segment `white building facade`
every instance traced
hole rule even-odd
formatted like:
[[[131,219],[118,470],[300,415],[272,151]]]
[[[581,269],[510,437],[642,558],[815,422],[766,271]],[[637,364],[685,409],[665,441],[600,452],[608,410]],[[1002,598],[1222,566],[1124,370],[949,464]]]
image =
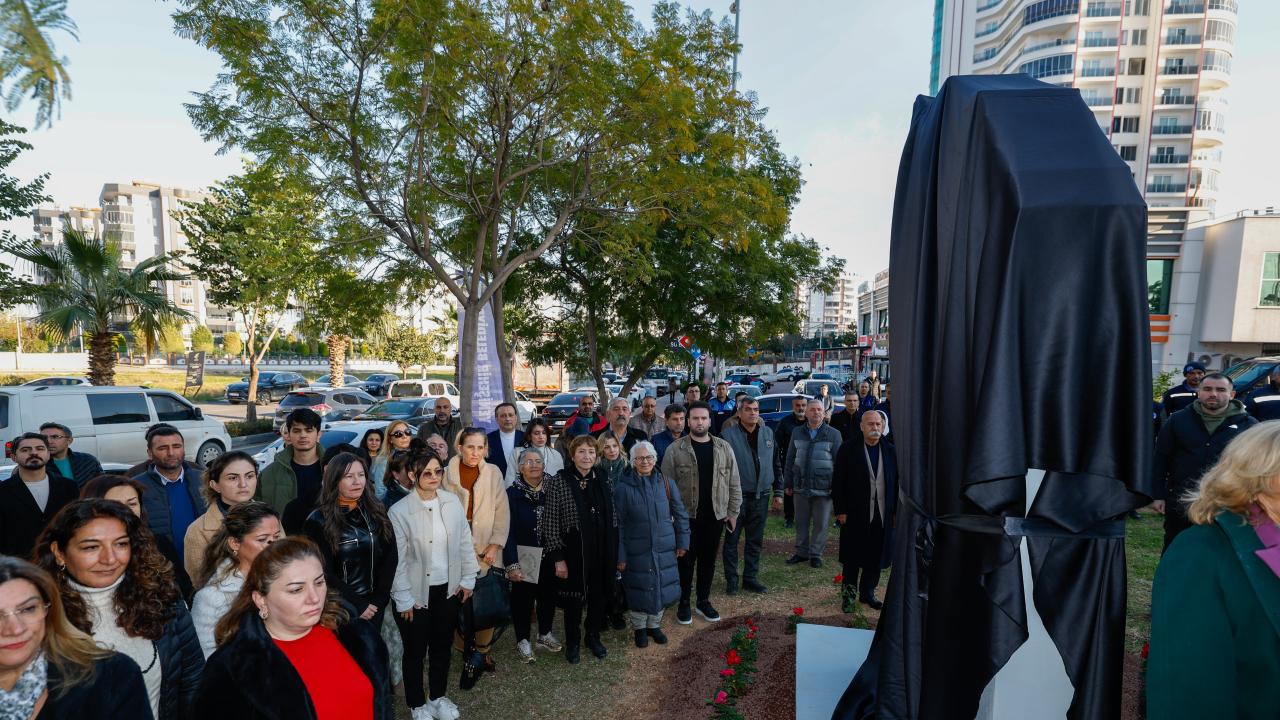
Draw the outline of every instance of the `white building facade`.
[[[857,324],[857,294],[855,277],[845,274],[837,278],[830,292],[812,288],[806,284],[799,285],[797,296],[798,314],[801,320],[801,336],[810,338],[816,337],[820,334],[827,337],[853,332]]]
[[[1154,369],[1180,368],[1190,358],[1194,318],[1172,293],[1178,275],[1187,272],[1184,245],[1189,225],[1213,217],[1217,199],[1228,106],[1226,92],[1230,84],[1237,26],[1238,0],[936,0],[931,77],[934,89],[950,75],[1024,73],[1047,83],[1077,88],[1106,136],[1129,166],[1149,205],[1147,249]]]

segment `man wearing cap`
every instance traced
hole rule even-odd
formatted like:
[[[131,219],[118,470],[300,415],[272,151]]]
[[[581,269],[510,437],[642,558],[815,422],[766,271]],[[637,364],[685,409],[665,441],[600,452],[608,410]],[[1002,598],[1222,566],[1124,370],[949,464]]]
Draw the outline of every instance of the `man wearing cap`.
[[[1184,381],[1179,385],[1168,389],[1163,395],[1161,401],[1162,414],[1166,419],[1176,412],[1189,406],[1196,400],[1197,390],[1206,373],[1206,369],[1204,365],[1198,362],[1188,362],[1183,369]]]
[[[1280,364],[1270,370],[1268,384],[1250,393],[1244,403],[1246,410],[1256,419],[1260,422],[1280,419]]]

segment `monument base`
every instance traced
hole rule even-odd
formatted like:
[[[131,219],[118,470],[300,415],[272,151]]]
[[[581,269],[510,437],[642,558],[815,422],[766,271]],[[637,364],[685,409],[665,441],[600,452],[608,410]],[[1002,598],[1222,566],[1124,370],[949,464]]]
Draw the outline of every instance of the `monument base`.
[[[836,705],[849,683],[867,657],[874,634],[872,630],[835,627],[802,623],[797,626],[796,643],[796,720],[830,720]]]

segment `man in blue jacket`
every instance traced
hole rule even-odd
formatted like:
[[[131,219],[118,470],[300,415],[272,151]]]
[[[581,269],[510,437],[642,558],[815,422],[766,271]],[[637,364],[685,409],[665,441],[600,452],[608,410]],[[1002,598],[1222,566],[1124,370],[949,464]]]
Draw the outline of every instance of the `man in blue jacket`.
[[[736,407],[733,399],[728,397],[728,384],[722,381],[716,384],[713,397],[707,403],[711,411],[711,433],[715,436],[720,436],[724,422],[733,415]]]
[[[1177,412],[1191,405],[1197,398],[1197,390],[1206,373],[1206,369],[1204,365],[1198,362],[1189,362],[1183,367],[1184,382],[1165,391],[1161,399],[1161,406],[1163,417],[1168,418]]]
[[[1280,364],[1270,371],[1268,384],[1250,393],[1244,403],[1245,407],[1252,416],[1260,422],[1280,419]]]
[[[740,587],[755,593],[765,593],[768,589],[757,578],[771,496],[779,508],[782,503],[782,475],[774,434],[760,418],[758,400],[746,395],[737,405],[736,423],[723,429],[722,437],[734,452],[739,472],[742,500],[736,527],[727,533],[722,552],[727,595],[735,595],[738,590],[738,546],[740,537],[745,536],[744,565]]]

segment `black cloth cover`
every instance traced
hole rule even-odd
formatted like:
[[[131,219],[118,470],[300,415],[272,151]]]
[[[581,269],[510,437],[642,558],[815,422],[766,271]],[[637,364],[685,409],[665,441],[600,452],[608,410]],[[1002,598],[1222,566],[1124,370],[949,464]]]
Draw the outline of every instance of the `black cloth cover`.
[[[894,431],[902,490],[911,502],[899,503],[893,570],[871,652],[838,705],[834,718],[974,718],[983,689],[1028,636],[1017,536],[968,532],[931,519],[950,514],[1023,517],[1026,473],[1031,467],[1048,471],[1028,515],[1075,534],[1149,502],[1150,345],[1145,273],[1145,205],[1133,179],[1076,90],[1016,76],[953,76],[935,98],[918,98],[897,179],[891,247],[890,353],[894,361]],[[1075,691],[1068,718],[1115,718],[1120,712],[1126,574],[1123,537],[1028,537],[1036,607],[1064,660]]]

